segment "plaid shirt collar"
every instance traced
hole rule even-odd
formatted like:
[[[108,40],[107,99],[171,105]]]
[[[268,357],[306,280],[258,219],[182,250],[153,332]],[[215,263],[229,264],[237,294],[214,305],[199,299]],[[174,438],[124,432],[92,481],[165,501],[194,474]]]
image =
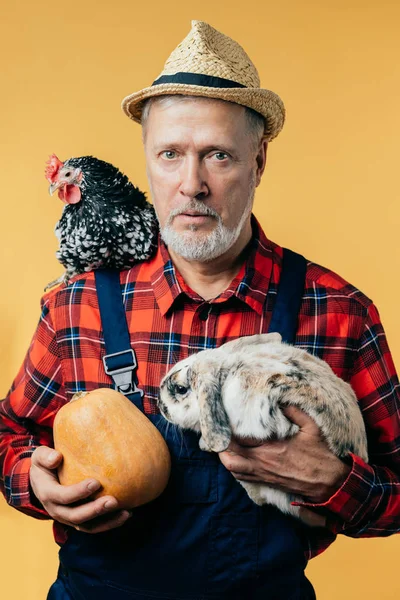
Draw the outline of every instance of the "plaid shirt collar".
[[[267,239],[257,220],[253,214],[252,221],[253,236],[249,244],[247,256],[239,272],[225,291],[209,303],[218,303],[225,302],[230,298],[234,296],[261,315],[263,312],[271,278],[273,264],[281,265],[282,250],[277,246]],[[205,300],[187,286],[179,272],[175,269],[167,248],[160,237],[156,255],[148,264],[150,270],[149,275],[155,298],[162,316],[168,312],[183,294],[194,303],[201,303]]]

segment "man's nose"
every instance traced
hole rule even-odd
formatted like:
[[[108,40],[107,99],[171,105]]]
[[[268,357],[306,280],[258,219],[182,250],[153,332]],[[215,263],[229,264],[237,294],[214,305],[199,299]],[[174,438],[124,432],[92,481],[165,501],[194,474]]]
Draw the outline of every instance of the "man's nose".
[[[205,180],[201,162],[198,158],[192,157],[188,157],[184,162],[181,168],[180,178],[181,180],[179,189],[180,193],[190,199],[195,198],[200,200],[208,196],[209,192],[208,186]]]

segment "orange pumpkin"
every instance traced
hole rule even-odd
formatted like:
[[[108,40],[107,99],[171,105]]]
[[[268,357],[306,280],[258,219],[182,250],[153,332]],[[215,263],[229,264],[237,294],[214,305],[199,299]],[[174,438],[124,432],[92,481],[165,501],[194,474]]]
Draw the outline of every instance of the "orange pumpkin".
[[[93,497],[112,495],[117,499],[121,508],[133,508],[151,501],[160,495],[167,485],[170,473],[170,456],[168,448],[161,434],[146,416],[122,394],[109,388],[101,388],[90,392],[81,392],[74,395],[71,401],[60,409],[55,418],[53,428],[55,448],[63,455],[63,461],[58,471],[60,483],[66,485],[77,483],[87,478],[96,478],[103,486]]]

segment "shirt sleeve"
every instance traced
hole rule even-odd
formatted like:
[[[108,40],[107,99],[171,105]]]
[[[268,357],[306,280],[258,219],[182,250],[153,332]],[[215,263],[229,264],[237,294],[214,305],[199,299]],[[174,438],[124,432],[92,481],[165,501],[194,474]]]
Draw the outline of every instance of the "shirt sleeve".
[[[367,431],[369,460],[368,464],[358,456],[350,455],[351,463],[351,470],[346,480],[336,493],[324,503],[319,504],[303,502],[298,504],[323,511],[327,516],[327,525],[333,533],[342,533],[352,537],[364,537],[387,536],[400,531],[400,388],[394,365],[376,306],[372,304],[369,308],[364,330],[359,345],[352,377],[350,381],[359,401]]]
[[[43,302],[40,320],[24,361],[5,399],[0,402],[0,488],[9,504],[25,513],[38,518],[50,518],[32,492],[29,481],[29,474],[32,453],[39,445],[53,446],[52,426],[55,414],[66,401],[61,370],[61,365],[57,352],[57,345],[55,333],[47,303]]]

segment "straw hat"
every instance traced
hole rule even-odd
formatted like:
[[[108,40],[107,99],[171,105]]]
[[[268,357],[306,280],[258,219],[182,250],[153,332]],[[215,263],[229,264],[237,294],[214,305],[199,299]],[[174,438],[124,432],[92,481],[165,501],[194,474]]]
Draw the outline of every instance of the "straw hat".
[[[155,96],[174,94],[199,96],[220,99],[240,104],[256,111],[264,117],[266,122],[265,137],[270,140],[277,136],[283,126],[285,115],[284,103],[274,92],[261,88],[258,72],[248,56],[239,44],[202,21],[193,20],[191,31],[172,53],[166,62],[162,72],[152,85],[128,96],[122,101],[122,107],[127,116],[140,124],[142,104],[145,99]]]

